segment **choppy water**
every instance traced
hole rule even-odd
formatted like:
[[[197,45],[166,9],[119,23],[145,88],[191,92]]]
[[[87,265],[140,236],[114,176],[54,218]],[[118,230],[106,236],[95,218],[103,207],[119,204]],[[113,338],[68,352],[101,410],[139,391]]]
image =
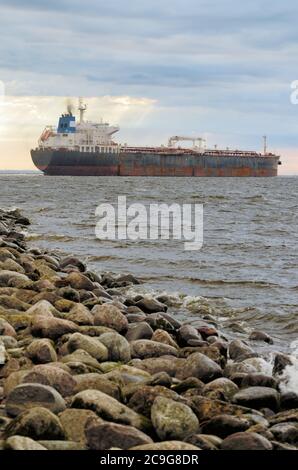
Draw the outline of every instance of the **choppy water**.
[[[32,221],[30,232],[31,243],[41,246],[77,254],[86,260],[91,268],[98,271],[131,272],[145,281],[143,288],[175,294],[179,314],[194,320],[199,312],[211,313],[228,334],[239,335],[245,338],[251,329],[257,328],[267,332],[275,339],[275,347],[286,349],[298,336],[298,318],[297,219],[298,210],[297,177],[261,178],[144,178],[46,177],[39,175],[0,175],[0,207],[19,207]],[[200,251],[185,252],[182,241],[101,241],[95,238],[95,210],[97,205],[104,202],[116,204],[118,195],[127,195],[127,202],[156,203],[204,203],[204,245]]]

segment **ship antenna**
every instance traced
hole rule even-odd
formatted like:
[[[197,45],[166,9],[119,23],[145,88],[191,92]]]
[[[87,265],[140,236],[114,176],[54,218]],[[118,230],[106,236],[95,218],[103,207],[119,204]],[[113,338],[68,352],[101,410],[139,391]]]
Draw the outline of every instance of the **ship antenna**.
[[[80,123],[83,123],[84,121],[84,112],[86,111],[87,107],[87,105],[83,103],[83,100],[80,96],[79,100],[79,104],[78,109],[80,113]]]
[[[264,148],[264,155],[268,154],[267,153],[267,136],[265,135],[263,136]]]

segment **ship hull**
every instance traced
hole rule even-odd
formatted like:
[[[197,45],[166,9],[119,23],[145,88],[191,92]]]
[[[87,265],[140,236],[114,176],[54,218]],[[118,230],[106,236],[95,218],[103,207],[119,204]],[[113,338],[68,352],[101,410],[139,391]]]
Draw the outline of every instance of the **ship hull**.
[[[159,177],[163,176],[172,177],[268,177],[277,176],[279,160],[279,156],[255,156],[215,155],[187,153],[151,153],[144,151],[138,152],[104,153],[94,153],[74,151],[47,149],[36,149],[31,151],[32,160],[36,167],[46,175],[85,176],[138,176]]]

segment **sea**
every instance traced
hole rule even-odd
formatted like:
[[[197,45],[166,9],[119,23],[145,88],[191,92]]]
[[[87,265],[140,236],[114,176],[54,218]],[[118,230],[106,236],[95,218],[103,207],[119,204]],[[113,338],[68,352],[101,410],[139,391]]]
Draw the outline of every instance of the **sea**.
[[[228,339],[237,337],[246,340],[255,328],[269,334],[273,339],[274,345],[263,344],[263,348],[288,352],[298,351],[298,177],[256,178],[186,178],[82,177],[44,176],[38,173],[0,173],[0,208],[19,208],[32,222],[26,234],[30,245],[65,253],[77,255],[86,262],[90,270],[98,272],[131,273],[142,281],[141,285],[128,288],[132,296],[137,292],[153,295],[168,294],[171,304],[170,311],[179,318],[192,324],[204,318],[218,326]],[[150,204],[203,204],[203,247],[196,251],[186,251],[182,240],[105,240],[96,238],[95,229],[97,223],[96,208],[102,203],[117,204],[118,196],[126,196],[127,204],[140,203],[148,208]]]

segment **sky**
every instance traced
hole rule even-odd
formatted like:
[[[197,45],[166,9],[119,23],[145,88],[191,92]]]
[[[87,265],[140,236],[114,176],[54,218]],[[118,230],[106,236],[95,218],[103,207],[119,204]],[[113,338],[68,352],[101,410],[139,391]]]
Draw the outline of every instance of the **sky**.
[[[59,114],[65,111],[67,98],[77,103],[77,97],[83,96],[88,105],[87,119],[96,120],[102,118],[120,126],[118,141],[139,145],[164,145],[172,134],[206,137],[209,146],[262,150],[262,135],[267,135],[269,150],[282,155],[280,174],[298,174],[298,105],[291,102],[291,83],[298,79],[298,5],[291,0],[252,0],[245,2],[226,0],[81,0],[0,0],[0,169],[33,169],[30,153],[45,126],[56,124]]]

